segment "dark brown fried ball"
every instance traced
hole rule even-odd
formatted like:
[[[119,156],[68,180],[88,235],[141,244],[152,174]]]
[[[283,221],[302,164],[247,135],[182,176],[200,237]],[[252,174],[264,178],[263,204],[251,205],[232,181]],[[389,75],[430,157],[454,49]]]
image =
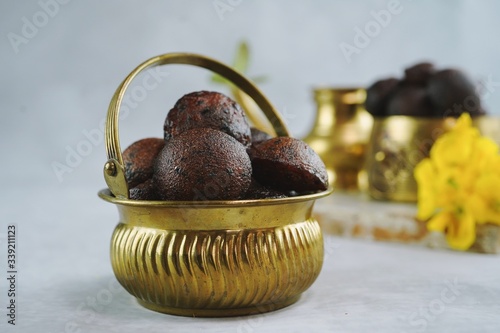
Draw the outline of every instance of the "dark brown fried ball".
[[[155,189],[154,184],[152,179],[150,179],[134,187],[129,190],[129,195],[130,199],[135,200],[157,200],[156,190]]]
[[[426,92],[425,88],[418,86],[410,85],[412,86],[403,86],[398,88],[390,100],[387,107],[387,115],[391,116],[394,115],[401,115],[419,117],[433,117],[434,113],[434,109]]]
[[[135,142],[128,147],[123,153],[123,159],[125,171],[125,176],[130,189],[144,182],[152,177],[153,173],[153,166],[155,158],[164,146],[165,143],[163,139],[157,138],[146,138]]]
[[[264,141],[271,139],[272,137],[271,135],[265,132],[254,127],[251,127],[251,141],[252,145],[256,145]]]
[[[398,86],[400,82],[397,78],[389,78],[388,79],[380,80],[372,84],[367,90],[366,95],[365,108],[372,116],[377,117],[385,116],[388,102],[392,94]]]
[[[169,112],[166,118],[164,126],[164,136],[167,141],[185,131],[196,128],[210,128],[221,131],[233,137],[245,146],[250,146],[251,142],[251,135],[250,128],[245,115],[240,106],[230,98],[218,92],[200,91],[185,95],[177,101],[175,105]]]
[[[244,197],[244,199],[268,199],[285,198],[288,196],[282,192],[273,189],[266,186],[262,185],[252,178],[251,184]]]
[[[422,62],[405,69],[405,75],[404,80],[406,83],[420,85],[425,85],[429,79],[434,73],[435,69],[433,64],[428,62]]]
[[[449,117],[447,116],[458,117],[463,113],[467,112],[474,116],[481,114],[482,110],[480,98],[476,91],[474,83],[460,70],[452,69],[446,69],[437,72],[430,78],[427,87],[428,94],[435,109],[436,117]]]
[[[244,146],[234,138],[220,131],[207,128],[196,128],[181,133],[168,140],[165,146],[156,159],[153,178],[158,196],[163,200],[234,200],[242,198],[250,186],[252,170],[251,162]]]
[[[316,153],[307,144],[300,140],[289,137],[277,137],[266,141],[254,147],[251,151],[253,174],[257,181],[263,184],[268,185],[278,190],[285,191],[294,190],[298,192],[307,191],[311,191],[326,190],[328,186],[328,175],[324,163]]]

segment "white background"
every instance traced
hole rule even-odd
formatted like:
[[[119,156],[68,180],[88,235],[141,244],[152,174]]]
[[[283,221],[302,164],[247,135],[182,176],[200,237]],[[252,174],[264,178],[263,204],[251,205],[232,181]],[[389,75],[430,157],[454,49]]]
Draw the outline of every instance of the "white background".
[[[394,246],[329,239],[331,254],[319,281],[291,312],[283,311],[253,321],[191,321],[159,315],[140,309],[126,293],[109,287],[114,280],[109,261],[109,238],[118,218],[115,207],[98,199],[97,191],[105,186],[101,170],[106,159],[100,126],[114,90],[130,71],[146,59],[166,52],[192,52],[206,55],[231,64],[238,42],[246,39],[252,50],[249,76],[267,75],[268,80],[259,86],[285,116],[293,135],[302,138],[313,124],[315,106],[312,97],[312,88],[322,86],[365,86],[379,78],[401,75],[404,68],[422,60],[433,61],[439,68],[456,67],[463,69],[475,80],[490,79],[500,82],[499,1],[422,1],[400,0],[401,11],[348,62],[339,47],[342,42],[353,44],[356,27],[363,28],[373,20],[372,13],[387,9],[389,1],[278,1],[222,0],[231,10],[219,12],[212,1],[120,1],[74,0],[52,8],[52,15],[46,15],[39,1],[1,0],[0,5],[0,194],[0,266],[4,272],[6,229],[7,224],[17,224],[18,238],[19,328],[19,332],[63,332],[68,322],[76,321],[84,332],[132,332],[145,327],[153,331],[180,331],[217,331],[220,325],[235,333],[243,325],[274,331],[284,323],[290,323],[289,331],[303,331],[308,328],[365,331],[381,326],[385,332],[419,332],[419,326],[411,326],[412,315],[430,304],[450,280],[464,281],[469,291],[442,315],[427,323],[427,331],[444,332],[443,327],[469,331],[484,322],[482,331],[498,332],[499,272],[498,257],[404,249]],[[163,119],[176,100],[186,93],[202,89],[228,91],[210,82],[210,72],[188,66],[166,66],[167,76],[120,123],[122,148],[143,137],[162,136]],[[77,308],[107,290],[114,292],[113,302],[100,306],[92,320],[81,316]],[[500,115],[500,89],[483,101],[490,113]],[[1,272],[0,309],[4,309],[6,284]],[[26,35],[26,24],[39,23],[35,31]],[[16,46],[10,40],[14,34],[26,39]],[[64,173],[54,173],[53,165],[65,166]],[[5,312],[1,310],[0,327],[5,327]],[[478,308],[474,321],[468,321],[468,315]],[[80,150],[79,159],[68,153]],[[84,133],[94,133],[92,142]]]
[[[349,64],[338,46],[343,42],[354,45],[355,27],[364,28],[373,18],[371,13],[387,9],[389,1],[236,1],[120,1],[74,0],[60,6],[45,23],[40,13],[44,8],[36,1],[22,1],[5,0],[0,3],[0,69],[0,109],[2,113],[0,124],[2,167],[1,184],[19,185],[35,183],[58,188],[86,184],[99,188],[103,186],[101,167],[105,160],[103,140],[92,145],[90,153],[84,149],[86,138],[83,132],[98,129],[114,90],[129,72],[145,59],[162,53],[182,51],[204,54],[230,64],[240,40],[248,41],[252,54],[248,76],[267,75],[267,81],[260,86],[273,103],[284,113],[294,137],[304,137],[313,123],[315,107],[311,88],[321,86],[365,86],[382,77],[400,76],[404,68],[421,60],[433,61],[439,68],[456,67],[464,69],[474,81],[490,77],[496,82],[500,81],[500,44],[495,31],[500,31],[500,1],[400,1],[400,14],[392,16],[389,23],[357,54],[352,54]],[[168,77],[137,106],[121,124],[122,147],[146,136],[161,136],[163,121],[168,110],[184,94],[198,89],[227,90],[210,82],[210,73],[198,68],[183,66],[167,66]],[[67,166],[68,149],[77,151],[79,145],[85,155],[76,167],[69,167],[58,179],[51,164],[57,162]],[[9,34],[23,35],[24,19],[32,23],[42,22],[37,32],[15,47],[9,40]],[[490,113],[500,114],[500,93],[492,93],[484,102]],[[215,3],[229,3],[231,10],[217,11]]]

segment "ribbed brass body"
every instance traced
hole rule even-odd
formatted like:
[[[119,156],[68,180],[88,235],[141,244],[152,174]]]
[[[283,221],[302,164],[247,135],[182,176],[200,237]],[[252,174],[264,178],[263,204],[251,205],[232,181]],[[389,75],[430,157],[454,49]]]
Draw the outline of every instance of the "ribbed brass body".
[[[106,189],[98,194],[104,199],[118,205],[120,220],[113,234],[111,244],[111,261],[115,275],[124,288],[138,299],[141,304],[156,311],[189,316],[231,316],[271,311],[291,304],[314,282],[321,270],[323,258],[323,239],[318,223],[311,216],[314,200],[323,194],[283,199],[222,202],[210,202],[167,204],[134,201],[116,199]]]

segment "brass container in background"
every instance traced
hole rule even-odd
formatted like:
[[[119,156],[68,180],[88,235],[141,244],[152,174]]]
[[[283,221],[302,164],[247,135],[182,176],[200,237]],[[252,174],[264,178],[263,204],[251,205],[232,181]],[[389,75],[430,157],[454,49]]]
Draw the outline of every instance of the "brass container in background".
[[[119,109],[127,88],[137,75],[150,67],[169,64],[187,64],[209,69],[230,80],[252,98],[266,115],[277,135],[288,136],[288,131],[279,114],[257,87],[240,74],[224,64],[203,56],[184,53],[173,53],[158,56],[147,60],[130,73],[118,88],[110,103],[105,130],[105,140],[108,159],[104,167],[104,175],[108,188],[99,192],[99,197],[118,206],[119,220],[111,240],[111,263],[116,277],[123,287],[145,307],[157,311],[176,315],[212,317],[234,316],[272,311],[294,303],[319,275],[323,261],[323,240],[319,223],[311,216],[315,200],[330,194],[331,190],[314,194],[278,199],[206,201],[143,201],[130,199],[118,134]]]
[[[375,119],[366,158],[366,168],[368,175],[368,192],[373,199],[406,202],[417,202],[417,185],[413,174],[415,166],[424,158],[428,156],[431,148],[436,139],[455,125],[456,119],[452,118],[439,119],[419,118],[407,116],[392,116]],[[479,130],[481,134],[491,138],[500,145],[500,118],[485,116],[473,118],[473,123]]]
[[[366,93],[363,88],[319,88],[314,90],[314,97],[317,108],[315,123],[310,132],[304,139],[320,156],[324,161],[328,171],[330,179],[336,189],[351,190],[360,189],[359,177],[364,165],[365,153],[372,127],[373,119],[364,108]]]

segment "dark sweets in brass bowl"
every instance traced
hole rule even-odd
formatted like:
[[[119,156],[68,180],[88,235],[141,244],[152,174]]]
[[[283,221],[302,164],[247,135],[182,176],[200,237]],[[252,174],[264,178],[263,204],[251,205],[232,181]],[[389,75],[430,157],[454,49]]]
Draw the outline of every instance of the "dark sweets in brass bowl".
[[[305,142],[288,137],[274,137],[256,128],[251,128],[240,106],[223,94],[216,92],[201,91],[183,95],[169,112],[164,123],[164,139],[144,139],[133,144],[123,153],[129,188],[129,198],[136,200],[158,200],[177,201],[264,199],[273,199],[312,193],[326,190],[328,186],[328,179],[325,166],[318,155]]]

